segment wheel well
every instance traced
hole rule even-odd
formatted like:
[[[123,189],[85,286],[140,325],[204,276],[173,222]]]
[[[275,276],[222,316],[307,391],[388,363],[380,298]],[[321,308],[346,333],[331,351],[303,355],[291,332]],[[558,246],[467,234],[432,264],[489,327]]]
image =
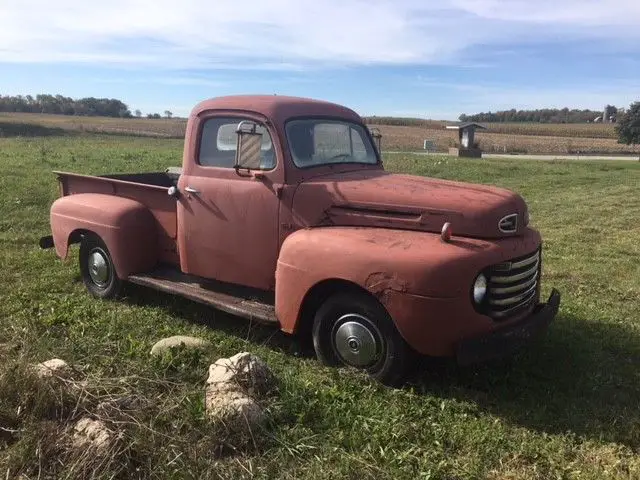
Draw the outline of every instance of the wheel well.
[[[87,235],[95,235],[95,233],[89,230],[83,229],[76,229],[69,234],[68,243],[68,245],[76,244],[81,242],[83,237]]]
[[[325,300],[335,293],[344,292],[364,293],[368,295],[372,295],[368,291],[357,284],[346,280],[338,279],[328,279],[320,282],[313,286],[306,294],[301,307],[295,332],[298,336],[310,338],[315,313]]]

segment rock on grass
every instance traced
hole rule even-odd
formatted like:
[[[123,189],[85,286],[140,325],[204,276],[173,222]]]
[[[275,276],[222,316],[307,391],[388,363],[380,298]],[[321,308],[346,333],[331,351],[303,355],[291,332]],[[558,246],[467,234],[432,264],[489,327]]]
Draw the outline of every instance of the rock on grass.
[[[240,434],[252,433],[252,431],[263,424],[266,417],[265,412],[257,401],[275,387],[275,377],[265,362],[258,357],[247,352],[243,352],[228,358],[220,359],[210,366],[205,397],[205,408],[209,418],[223,425],[227,430]]]
[[[196,349],[203,349],[209,346],[210,342],[206,340],[194,337],[184,336],[172,336],[161,340],[154,344],[151,350],[151,355],[161,355],[173,348],[178,347],[184,347]]]
[[[274,388],[275,384],[275,377],[265,362],[257,356],[247,352],[241,352],[229,358],[223,358],[218,360],[209,367],[209,376],[207,381],[207,385],[212,386],[219,384],[231,383],[237,385],[246,391],[247,394],[254,396],[264,395]]]
[[[113,442],[116,438],[115,433],[110,430],[103,422],[86,417],[84,417],[77,422],[73,428],[73,438],[72,443],[75,448],[80,449],[94,449],[98,451],[105,451]]]
[[[72,379],[74,373],[72,368],[63,360],[54,358],[34,366],[34,370],[37,377],[41,379],[56,377],[64,379]]]

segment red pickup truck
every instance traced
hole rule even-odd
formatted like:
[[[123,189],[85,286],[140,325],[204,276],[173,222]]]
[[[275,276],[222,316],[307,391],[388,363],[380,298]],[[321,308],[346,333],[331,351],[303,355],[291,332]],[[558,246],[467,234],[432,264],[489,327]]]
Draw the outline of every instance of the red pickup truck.
[[[506,189],[385,172],[380,154],[380,135],[349,108],[327,102],[280,96],[229,96],[203,101],[194,108],[187,123],[182,168],[161,172],[92,176],[57,172],[62,196],[52,204],[50,216],[52,235],[40,239],[42,248],[54,247],[59,258],[67,258],[69,245],[79,243],[80,271],[90,293],[100,298],[116,297],[124,280],[202,302],[233,314],[278,325],[285,333],[311,335],[318,358],[328,365],[346,365],[362,369],[384,383],[398,383],[414,352],[432,356],[455,356],[462,365],[511,353],[545,330],[558,311],[561,295],[554,289],[547,303],[540,303],[541,236],[529,226],[527,206],[520,196]]]

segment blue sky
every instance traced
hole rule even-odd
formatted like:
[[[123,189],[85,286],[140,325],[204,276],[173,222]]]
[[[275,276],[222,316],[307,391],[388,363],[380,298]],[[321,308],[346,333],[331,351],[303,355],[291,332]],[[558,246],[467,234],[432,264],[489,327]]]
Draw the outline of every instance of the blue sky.
[[[640,99],[640,0],[627,0],[331,0],[308,2],[296,0],[181,0],[111,0],[103,3],[73,0],[0,0],[0,94],[59,93],[71,97],[93,96],[118,98],[143,113],[170,111],[185,117],[194,104],[207,97],[238,93],[272,93],[313,97],[344,103],[364,115],[390,115],[454,120],[461,113],[517,108],[571,107],[601,109],[607,102],[621,107]]]

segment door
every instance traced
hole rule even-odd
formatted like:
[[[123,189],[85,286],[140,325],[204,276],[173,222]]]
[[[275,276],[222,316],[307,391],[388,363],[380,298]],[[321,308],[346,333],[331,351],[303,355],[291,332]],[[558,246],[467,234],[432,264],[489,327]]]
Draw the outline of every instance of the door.
[[[275,289],[275,273],[278,251],[279,200],[276,193],[283,179],[282,160],[278,161],[272,133],[263,123],[259,128],[263,133],[261,149],[260,176],[234,170],[237,125],[244,120],[257,121],[245,116],[225,115],[205,118],[196,121],[197,134],[192,141],[191,149],[193,158],[185,158],[185,167],[179,181],[180,199],[178,203],[178,242],[182,272],[208,278],[268,290]]]

